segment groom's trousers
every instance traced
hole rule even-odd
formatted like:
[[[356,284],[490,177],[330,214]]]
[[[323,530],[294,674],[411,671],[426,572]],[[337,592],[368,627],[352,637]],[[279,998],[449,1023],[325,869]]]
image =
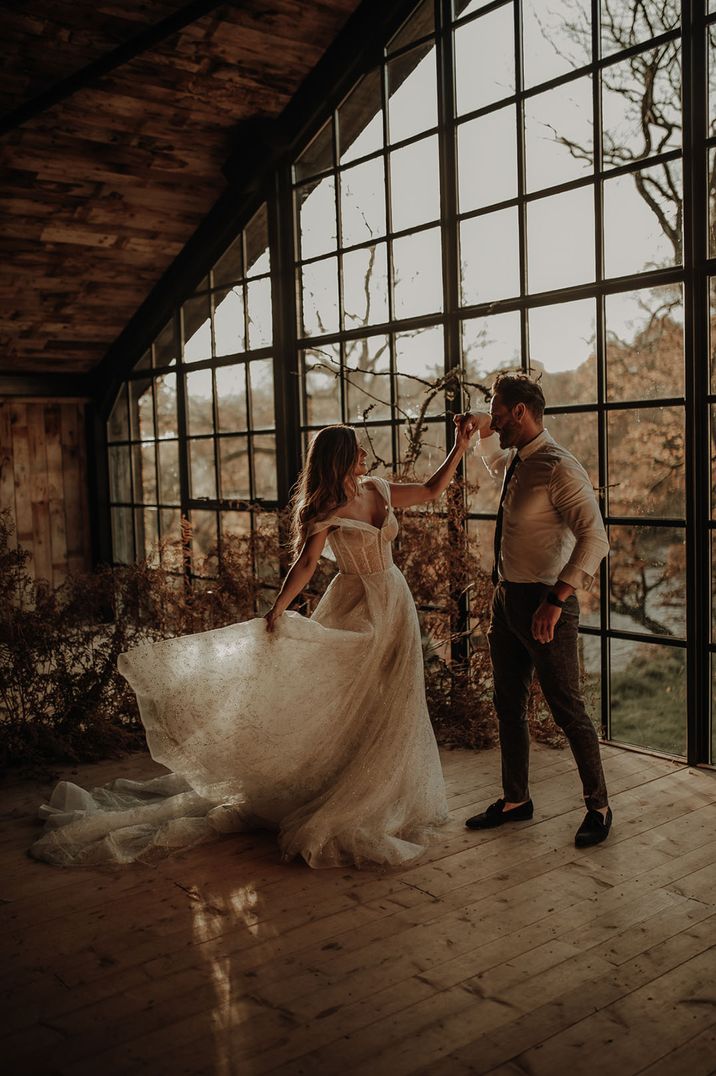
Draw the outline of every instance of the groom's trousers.
[[[545,585],[502,582],[495,588],[488,639],[493,669],[494,691],[493,697],[499,723],[504,798],[509,802],[517,803],[529,800],[529,734],[527,707],[530,687],[535,671],[553,718],[568,739],[581,779],[587,808],[596,809],[606,807],[608,800],[597,734],[585,707],[580,685],[578,650],[579,605],[575,594],[567,600],[555,628],[553,641],[539,644],[531,635],[532,616],[550,589]]]

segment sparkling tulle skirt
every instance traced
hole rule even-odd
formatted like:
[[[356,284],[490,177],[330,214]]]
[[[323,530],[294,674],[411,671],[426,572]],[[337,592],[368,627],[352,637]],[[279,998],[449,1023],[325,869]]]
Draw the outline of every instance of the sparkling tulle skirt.
[[[37,858],[61,865],[132,862],[194,845],[223,834],[261,827],[276,830],[284,859],[301,855],[311,867],[372,864],[398,866],[421,855],[433,827],[446,821],[447,805],[438,752],[425,701],[420,631],[412,597],[400,571],[394,567],[367,576],[337,574],[311,618],[286,612],[270,636],[262,618],[190,636],[141,645],[120,657],[119,669],[135,690],[151,756],[172,772],[145,783],[122,780],[90,792],[61,781],[40,813],[46,820],[45,831],[30,851]]]

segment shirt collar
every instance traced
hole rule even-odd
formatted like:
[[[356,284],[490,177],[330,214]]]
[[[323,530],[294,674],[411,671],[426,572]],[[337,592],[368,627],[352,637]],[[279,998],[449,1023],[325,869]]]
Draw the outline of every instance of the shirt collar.
[[[553,439],[545,427],[538,435],[525,445],[516,452],[522,462],[534,453],[548,444],[553,443]]]

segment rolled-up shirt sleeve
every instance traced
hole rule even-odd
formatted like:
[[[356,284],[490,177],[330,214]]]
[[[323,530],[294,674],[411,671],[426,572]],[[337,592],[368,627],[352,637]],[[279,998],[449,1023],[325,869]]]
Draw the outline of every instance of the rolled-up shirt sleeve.
[[[600,564],[610,548],[597,500],[587,474],[576,461],[561,459],[553,468],[549,491],[552,504],[576,538],[576,543],[568,561],[559,572],[559,579],[575,588],[590,589]]]

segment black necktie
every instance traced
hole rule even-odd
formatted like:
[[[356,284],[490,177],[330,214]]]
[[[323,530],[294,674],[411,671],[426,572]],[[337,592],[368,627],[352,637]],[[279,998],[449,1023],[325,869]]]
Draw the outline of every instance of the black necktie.
[[[492,572],[492,583],[496,586],[499,578],[498,573],[498,567],[500,551],[503,520],[503,507],[507,489],[514,473],[519,462],[519,456],[516,452],[505,475],[499,502],[494,535],[494,562]]]

